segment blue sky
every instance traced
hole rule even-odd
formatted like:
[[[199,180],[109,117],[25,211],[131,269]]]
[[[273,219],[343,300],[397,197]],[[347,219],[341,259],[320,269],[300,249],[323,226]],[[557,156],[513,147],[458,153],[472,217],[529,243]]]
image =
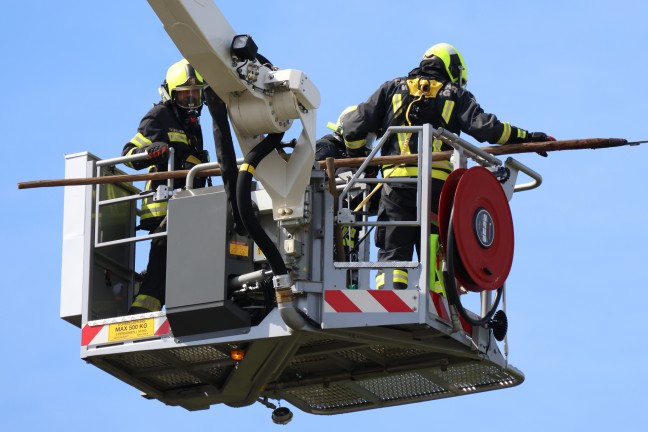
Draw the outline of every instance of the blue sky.
[[[0,119],[6,161],[0,173],[2,197],[0,231],[4,258],[0,259],[3,312],[0,316],[3,340],[0,358],[0,431],[63,430],[169,430],[226,427],[321,431],[336,428],[366,428],[373,431],[391,431],[404,425],[409,429],[496,428],[501,431],[591,430],[640,430],[648,407],[644,310],[648,304],[646,203],[648,146],[553,153],[546,159],[530,153],[517,158],[543,175],[541,188],[516,195],[511,203],[516,233],[516,253],[508,287],[510,362],[525,373],[527,382],[514,389],[332,417],[313,416],[294,409],[295,418],[289,426],[272,426],[269,409],[259,406],[238,409],[221,406],[194,413],[141,398],[138,391],[79,359],[79,329],[59,319],[63,188],[17,190],[17,182],[64,177],[64,155],[86,150],[104,158],[116,156],[134,133],[141,117],[158,98],[157,89],[169,65],[182,58],[146,2],[121,0],[100,2],[35,0],[28,2],[7,2],[0,17],[2,108]],[[429,46],[445,40],[461,50],[469,69],[469,87],[485,110],[524,129],[547,132],[559,139],[604,138],[648,139],[646,58],[648,3],[641,0],[440,2],[342,1],[310,2],[287,0],[262,2],[217,1],[236,32],[252,34],[262,53],[279,67],[305,70],[323,95],[317,122],[319,137],[344,107],[365,100],[382,82],[409,72]],[[208,147],[213,149],[208,118],[203,117]]]

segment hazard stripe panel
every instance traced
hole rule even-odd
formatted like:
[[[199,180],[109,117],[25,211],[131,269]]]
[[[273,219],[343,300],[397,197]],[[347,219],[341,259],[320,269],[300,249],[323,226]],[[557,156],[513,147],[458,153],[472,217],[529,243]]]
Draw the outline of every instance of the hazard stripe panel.
[[[97,345],[112,343],[117,343],[131,340],[164,336],[170,334],[170,325],[163,311],[149,314],[141,314],[136,320],[131,317],[89,322],[82,328],[81,343],[82,346]]]
[[[397,291],[385,290],[326,290],[324,296],[325,303],[324,308],[324,313],[364,313],[368,312],[389,313],[405,312],[406,313],[416,312],[418,305],[418,291],[408,290]]]

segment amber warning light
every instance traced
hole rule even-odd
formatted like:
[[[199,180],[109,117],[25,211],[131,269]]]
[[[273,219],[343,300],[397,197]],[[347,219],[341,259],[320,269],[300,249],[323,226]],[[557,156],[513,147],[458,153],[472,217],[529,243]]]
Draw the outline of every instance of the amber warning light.
[[[245,352],[241,350],[237,350],[233,349],[235,350],[231,350],[230,356],[232,360],[239,361],[243,360],[245,353]]]

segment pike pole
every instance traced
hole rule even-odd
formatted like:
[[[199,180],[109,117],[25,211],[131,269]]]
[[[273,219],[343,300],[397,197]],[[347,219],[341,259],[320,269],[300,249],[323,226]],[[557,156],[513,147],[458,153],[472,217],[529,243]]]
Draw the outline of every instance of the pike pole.
[[[648,141],[641,141],[629,142],[625,139],[615,138],[592,138],[588,139],[553,141],[533,143],[513,144],[501,146],[490,146],[480,147],[484,151],[495,156],[502,155],[539,152],[550,152],[572,150],[597,149],[639,145]],[[26,189],[50,187],[123,183],[139,181],[176,179],[186,177],[189,171],[184,169],[179,171],[120,175],[91,178],[74,178],[47,180],[37,180],[18,183],[18,189]],[[386,156],[375,157],[368,166],[378,166],[386,164],[396,165],[417,163],[418,154]],[[334,159],[334,168],[349,167],[358,167],[364,162],[365,158]],[[447,160],[452,156],[452,151],[433,152],[432,161]],[[198,172],[197,177],[220,176],[221,172],[219,168]],[[318,162],[320,169],[326,169],[326,161]]]

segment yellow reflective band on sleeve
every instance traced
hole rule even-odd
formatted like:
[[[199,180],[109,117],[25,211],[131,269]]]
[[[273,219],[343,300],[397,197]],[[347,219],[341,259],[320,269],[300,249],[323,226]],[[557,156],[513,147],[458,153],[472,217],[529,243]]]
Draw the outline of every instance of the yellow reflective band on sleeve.
[[[519,138],[523,140],[526,139],[527,135],[527,131],[519,128],[517,130],[517,138]]]
[[[408,273],[406,270],[394,269],[393,274],[393,279],[394,283],[401,283],[407,285],[408,283]]]
[[[150,140],[140,133],[137,133],[129,142],[139,148],[153,143]]]
[[[366,142],[365,138],[360,140],[352,141],[346,141],[345,139],[345,146],[350,149],[354,149],[353,150],[362,148],[365,144]]]
[[[179,132],[175,132],[170,131],[168,134],[169,140],[172,142],[179,142],[188,145],[189,141],[187,137],[184,133]]]
[[[504,129],[502,135],[498,141],[497,140],[496,144],[505,144],[509,141],[511,131],[511,127],[510,123],[506,122],[503,123]]]
[[[202,163],[202,161],[195,156],[194,155],[190,155],[186,158],[186,162],[191,163],[189,164],[197,165]]]
[[[448,100],[444,103],[444,107],[442,113],[442,117],[446,123],[447,124],[449,123],[455,103],[455,102],[451,100]]]
[[[161,302],[157,299],[151,296],[146,295],[142,294],[136,295],[136,297],[131,306],[132,307],[140,307],[152,312],[157,312],[161,310]]]
[[[241,172],[247,171],[248,172],[253,175],[254,175],[255,171],[255,167],[249,164],[245,163],[243,164],[242,164],[239,170]]]

